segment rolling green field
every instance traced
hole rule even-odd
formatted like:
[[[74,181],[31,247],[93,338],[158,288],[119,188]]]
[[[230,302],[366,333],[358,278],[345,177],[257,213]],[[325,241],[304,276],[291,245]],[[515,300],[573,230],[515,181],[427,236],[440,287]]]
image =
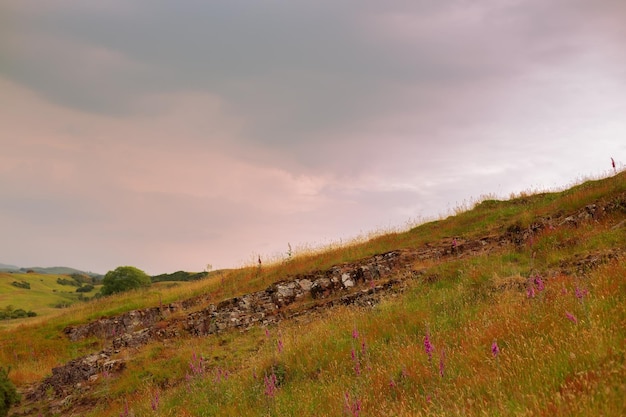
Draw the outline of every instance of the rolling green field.
[[[57,278],[72,279],[66,275],[27,273],[10,273],[0,272],[0,309],[6,309],[9,305],[16,309],[21,309],[34,312],[39,316],[46,316],[56,312],[60,308],[71,305],[77,302],[80,294],[75,291],[77,287],[69,285],[62,285],[57,282]],[[15,281],[20,282],[26,282],[30,285],[30,289],[19,288],[10,284]],[[82,293],[84,297],[93,297],[99,290],[100,286],[95,286],[93,290],[86,293]],[[8,323],[0,321],[0,326]]]

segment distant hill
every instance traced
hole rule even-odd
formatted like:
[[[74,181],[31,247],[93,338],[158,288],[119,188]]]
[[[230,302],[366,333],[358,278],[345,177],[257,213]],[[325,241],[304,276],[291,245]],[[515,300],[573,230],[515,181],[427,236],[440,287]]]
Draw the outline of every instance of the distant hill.
[[[0,271],[8,271],[19,270],[19,267],[17,266],[6,264],[0,263]]]
[[[68,267],[57,266],[55,267],[38,267],[24,268],[20,268],[21,271],[33,271],[42,274],[51,274],[68,275],[76,273],[86,275],[97,278],[102,277],[104,275],[96,273],[83,271],[74,268]]]
[[[41,274],[69,275],[77,273],[80,274],[87,275],[94,278],[101,278],[104,276],[101,274],[92,272],[88,272],[69,267],[56,266],[54,267],[20,267],[12,265],[0,263],[0,271],[11,272],[11,271],[28,272],[35,272]]]

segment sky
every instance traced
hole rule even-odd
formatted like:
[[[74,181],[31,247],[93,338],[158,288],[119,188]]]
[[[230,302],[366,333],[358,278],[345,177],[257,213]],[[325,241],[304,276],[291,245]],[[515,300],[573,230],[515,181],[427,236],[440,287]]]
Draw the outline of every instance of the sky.
[[[25,267],[66,266],[101,273],[129,264],[152,274],[245,266],[258,259],[279,260],[291,248],[296,253],[407,226],[448,214],[485,196],[507,199],[512,193],[560,189],[588,177],[609,176],[613,157],[621,170],[626,160],[626,4],[623,0],[230,0],[226,1],[164,0],[1,0],[0,13],[0,262]]]

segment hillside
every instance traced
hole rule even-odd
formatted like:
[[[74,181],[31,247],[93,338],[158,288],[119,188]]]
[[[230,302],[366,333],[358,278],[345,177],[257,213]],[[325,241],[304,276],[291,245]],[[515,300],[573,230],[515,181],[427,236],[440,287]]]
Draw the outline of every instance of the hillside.
[[[14,265],[0,263],[0,271],[12,271],[19,270],[19,267],[18,267]]]
[[[14,271],[25,272],[32,272],[40,274],[50,274],[63,275],[80,274],[90,276],[96,278],[100,278],[104,275],[98,273],[88,272],[82,271],[74,268],[68,267],[59,266],[51,267],[22,267],[22,268],[12,265],[0,264],[0,271],[9,272],[9,271],[16,272]]]
[[[10,377],[22,392],[22,403],[11,411],[17,416],[131,416],[296,415],[301,416],[532,415],[626,415],[626,186],[626,172],[613,177],[584,183],[561,192],[521,196],[507,201],[485,200],[468,211],[403,232],[383,235],[362,243],[297,256],[287,262],[228,271],[201,280],[113,296],[69,308],[46,320],[0,331],[0,362],[12,366]]]
[[[81,293],[76,292],[77,286],[59,284],[59,280],[66,280],[61,282],[73,281],[69,275],[58,275],[18,272],[0,272],[0,309],[6,309],[10,307],[14,309],[22,309],[26,311],[33,311],[38,316],[45,316],[56,313],[60,309],[65,308],[87,297],[93,297],[100,287],[96,285],[92,291]],[[0,327],[13,323],[0,321]],[[14,283],[23,283],[27,284],[22,287],[14,285]]]

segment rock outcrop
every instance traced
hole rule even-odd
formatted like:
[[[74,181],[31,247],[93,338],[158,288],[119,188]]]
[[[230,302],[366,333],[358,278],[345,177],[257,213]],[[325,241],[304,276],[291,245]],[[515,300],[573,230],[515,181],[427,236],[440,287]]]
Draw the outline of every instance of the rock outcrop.
[[[618,210],[626,213],[626,192],[609,201],[592,204],[568,216],[560,215],[538,219],[528,227],[512,225],[499,235],[495,234],[476,239],[448,238],[413,249],[403,249],[376,255],[359,261],[338,265],[324,271],[317,271],[274,283],[264,290],[213,303],[208,295],[196,297],[177,303],[131,311],[114,317],[102,318],[90,323],[66,328],[64,333],[73,341],[95,336],[102,338],[110,345],[99,352],[77,358],[62,366],[52,369],[52,375],[43,380],[38,386],[26,394],[27,399],[33,401],[42,400],[51,390],[56,398],[62,398],[99,374],[120,372],[126,367],[123,360],[113,357],[123,349],[135,348],[156,340],[165,340],[182,336],[204,336],[232,329],[244,330],[256,325],[266,326],[283,320],[340,304],[375,305],[384,294],[402,287],[406,277],[420,277],[423,272],[413,268],[417,261],[439,259],[452,256],[461,257],[474,256],[511,245],[523,245],[534,235],[546,228],[578,226],[581,221],[598,220],[608,213]],[[583,272],[621,254],[614,251],[610,253],[596,254],[562,265]],[[182,314],[175,314],[193,309],[198,310]],[[433,279],[426,275],[423,279],[428,281]],[[306,303],[297,303],[303,300],[311,301]]]

